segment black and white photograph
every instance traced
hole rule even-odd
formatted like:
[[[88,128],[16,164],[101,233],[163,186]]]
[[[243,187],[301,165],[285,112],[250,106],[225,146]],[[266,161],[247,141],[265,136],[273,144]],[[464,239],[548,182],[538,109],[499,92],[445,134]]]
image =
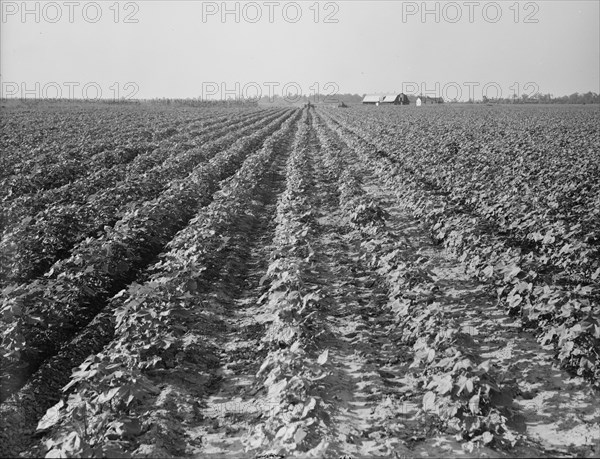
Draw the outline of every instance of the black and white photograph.
[[[600,0],[276,0],[270,1],[137,0],[0,0],[0,458],[364,459],[369,458],[600,458]]]

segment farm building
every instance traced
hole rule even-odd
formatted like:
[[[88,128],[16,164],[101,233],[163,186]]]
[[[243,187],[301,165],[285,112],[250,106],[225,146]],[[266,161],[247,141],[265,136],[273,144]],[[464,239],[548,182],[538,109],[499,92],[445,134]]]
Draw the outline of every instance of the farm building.
[[[380,102],[384,104],[405,105],[409,105],[409,101],[408,96],[403,93],[399,93],[401,94],[391,94],[383,96],[383,100]]]
[[[440,104],[444,102],[442,97],[441,97],[440,97],[419,96],[416,100],[416,104],[417,106],[421,106],[423,104]]]
[[[362,102],[364,104],[378,105],[380,104],[409,105],[409,100],[407,96],[402,93],[397,94],[375,95],[365,95]]]
[[[363,104],[378,105],[382,101],[383,97],[384,96],[376,95],[365,95],[362,101]]]

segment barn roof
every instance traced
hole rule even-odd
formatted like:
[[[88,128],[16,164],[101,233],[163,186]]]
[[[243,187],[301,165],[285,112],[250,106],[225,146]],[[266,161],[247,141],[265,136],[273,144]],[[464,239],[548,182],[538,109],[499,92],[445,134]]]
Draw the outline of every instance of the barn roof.
[[[384,96],[382,101],[385,102],[392,102],[396,101],[397,98],[402,95],[401,93],[399,94],[388,94]]]
[[[363,102],[379,102],[382,100],[382,96],[378,95],[365,95],[364,99],[363,97]]]

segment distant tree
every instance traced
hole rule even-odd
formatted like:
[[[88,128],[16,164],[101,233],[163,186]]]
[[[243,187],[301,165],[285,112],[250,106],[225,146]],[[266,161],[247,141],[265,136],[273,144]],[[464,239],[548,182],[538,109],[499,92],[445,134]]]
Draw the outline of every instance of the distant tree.
[[[582,103],[588,104],[599,103],[600,103],[600,99],[599,95],[595,93],[590,91],[582,95]]]
[[[571,94],[568,98],[568,102],[571,103],[578,103],[580,96],[579,98],[579,93],[576,92],[576,93]]]

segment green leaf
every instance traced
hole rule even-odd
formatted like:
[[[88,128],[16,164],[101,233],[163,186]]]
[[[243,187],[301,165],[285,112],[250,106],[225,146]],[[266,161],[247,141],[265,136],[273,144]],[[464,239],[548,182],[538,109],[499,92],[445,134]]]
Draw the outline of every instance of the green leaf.
[[[307,434],[303,428],[298,428],[294,435],[294,440],[298,445],[305,437],[306,439]]]
[[[435,409],[435,405],[436,395],[433,391],[428,391],[423,397],[422,406],[423,404],[423,410],[426,411],[431,411]]]
[[[483,270],[483,274],[487,277],[489,278],[493,276],[494,271],[494,267],[490,265]]]
[[[451,374],[447,374],[438,382],[437,391],[440,395],[444,395],[448,393],[452,390],[453,386],[453,382]]]
[[[480,404],[480,396],[481,395],[477,394],[473,396],[472,396],[470,400],[469,401],[469,407],[470,411],[474,414],[478,414],[480,411],[479,402]]]
[[[481,437],[484,444],[487,444],[491,442],[494,438],[493,434],[489,432],[484,432]]]
[[[44,430],[48,429],[53,426],[59,421],[60,417],[59,413],[61,409],[65,405],[63,400],[61,400],[53,406],[47,410],[43,417],[39,421],[36,429],[37,431]]]
[[[120,388],[116,387],[102,393],[98,396],[98,403],[102,404],[107,402],[111,400],[118,393]]]
[[[319,356],[317,360],[317,362],[319,365],[323,365],[327,362],[328,356],[328,351],[326,348],[326,350],[322,352]]]

